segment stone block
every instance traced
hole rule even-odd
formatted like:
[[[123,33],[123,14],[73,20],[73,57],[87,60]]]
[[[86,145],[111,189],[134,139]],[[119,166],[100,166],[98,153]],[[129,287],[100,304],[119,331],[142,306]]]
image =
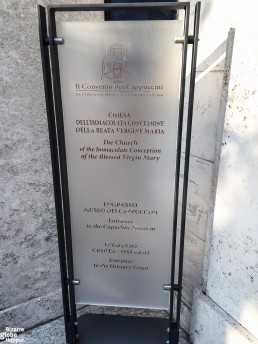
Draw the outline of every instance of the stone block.
[[[223,72],[219,71],[215,72],[196,72],[196,80],[193,118],[192,131],[191,154],[195,156],[214,163],[215,151],[215,144],[217,139],[218,123],[220,115],[220,102],[222,90],[223,78]],[[185,121],[187,117],[188,98],[186,99],[185,106]],[[184,151],[185,143],[185,139],[182,141],[182,151]],[[183,138],[185,138],[186,123],[184,123],[184,129]],[[187,88],[189,81],[187,77]],[[186,87],[186,95],[188,91]]]
[[[47,322],[51,320],[59,317],[63,315],[63,311],[61,290],[60,289],[45,295],[41,297],[35,298],[23,303],[14,306],[0,312],[0,332],[4,332],[5,327],[21,327],[26,330]]]
[[[238,324],[235,320],[208,297],[202,293],[201,289],[196,289],[194,298],[192,319],[190,337],[194,344],[258,344],[258,339],[256,338],[244,328]]]

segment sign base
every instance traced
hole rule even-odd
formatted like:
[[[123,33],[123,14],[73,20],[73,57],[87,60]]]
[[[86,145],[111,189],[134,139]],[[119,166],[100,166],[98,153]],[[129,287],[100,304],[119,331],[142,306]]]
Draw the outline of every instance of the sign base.
[[[129,316],[94,314],[87,314],[78,318],[78,331],[79,337],[78,344],[157,344],[165,344],[168,340],[168,325],[169,327],[168,319],[152,318]]]

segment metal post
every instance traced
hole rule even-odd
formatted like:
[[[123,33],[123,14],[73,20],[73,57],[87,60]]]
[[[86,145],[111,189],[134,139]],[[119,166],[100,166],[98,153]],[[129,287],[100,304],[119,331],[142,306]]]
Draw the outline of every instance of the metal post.
[[[39,34],[42,62],[42,67],[44,83],[45,94],[48,125],[51,156],[53,180],[54,192],[55,197],[56,215],[58,239],[61,279],[65,325],[66,329],[66,334],[70,333],[68,324],[71,318],[69,288],[64,282],[64,281],[68,279],[67,268],[66,243],[63,216],[62,193],[60,178],[60,173],[59,156],[57,142],[56,121],[55,117],[54,102],[52,86],[51,67],[50,68],[49,50],[48,45],[45,40],[47,36],[46,9],[42,6],[38,4],[39,30]],[[67,342],[73,343],[72,338],[67,338]]]
[[[71,231],[70,209],[67,171],[66,156],[64,130],[63,116],[60,81],[57,46],[52,38],[56,37],[55,11],[50,9],[48,12],[49,20],[50,54],[52,69],[52,74],[53,78],[52,82],[53,86],[54,99],[56,126],[58,141],[57,139],[59,157],[60,167],[61,186],[63,211],[64,231],[64,239],[66,251],[66,276],[62,281],[62,285],[65,285],[69,299],[69,316],[65,319],[67,340],[68,344],[75,344],[77,335],[77,320],[75,299],[74,284],[66,284],[66,281],[70,281],[75,280],[73,270],[72,240]]]
[[[176,162],[174,194],[173,225],[172,248],[171,275],[171,284],[170,303],[170,307],[169,328],[170,326],[169,339],[170,343],[178,343],[179,337],[179,329],[177,325],[178,321],[173,319],[174,309],[174,297],[175,293],[178,289],[178,285],[175,287],[175,279],[176,257],[177,230],[178,220],[178,212],[179,192],[180,176],[181,156],[182,138],[183,124],[184,112],[185,90],[186,68],[187,60],[188,40],[189,20],[190,10],[190,6],[185,7],[185,18],[183,44],[181,75],[180,99],[179,108],[178,128],[177,137],[177,147]]]
[[[184,248],[185,236],[186,213],[187,203],[188,180],[189,172],[190,153],[191,143],[191,139],[192,123],[193,113],[194,97],[195,83],[196,69],[197,55],[199,35],[199,29],[200,15],[201,3],[197,2],[195,9],[194,34],[194,40],[192,52],[190,83],[189,98],[188,109],[187,126],[186,139],[185,154],[184,173],[183,190],[182,201],[181,224],[181,231],[179,245],[179,260],[178,283],[179,287],[177,297],[176,322],[177,331],[179,332],[182,291],[183,267]]]

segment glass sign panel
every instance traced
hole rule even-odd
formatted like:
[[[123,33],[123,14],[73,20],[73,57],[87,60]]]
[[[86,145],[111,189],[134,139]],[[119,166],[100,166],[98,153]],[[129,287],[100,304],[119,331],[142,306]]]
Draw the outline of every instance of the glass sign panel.
[[[179,81],[181,66],[181,45],[174,42],[175,37],[182,35],[182,21],[124,21],[122,22],[65,22],[58,24],[57,30],[58,36],[63,37],[65,44],[58,47],[66,146],[74,263],[74,276],[82,282],[75,288],[77,304],[87,304],[168,309],[169,303],[169,294],[163,291],[163,284],[168,283],[170,278],[175,161],[179,97]]]

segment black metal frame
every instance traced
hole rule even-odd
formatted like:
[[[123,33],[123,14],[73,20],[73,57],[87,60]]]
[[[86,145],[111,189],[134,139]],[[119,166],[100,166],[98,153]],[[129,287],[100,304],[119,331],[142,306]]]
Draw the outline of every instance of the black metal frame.
[[[169,287],[170,295],[169,331],[168,340],[170,344],[178,344],[179,336],[180,315],[182,294],[183,264],[187,195],[190,154],[193,109],[195,82],[197,52],[199,36],[200,2],[197,2],[195,9],[195,19],[193,36],[189,36],[188,32],[189,28],[190,2],[164,2],[150,3],[121,3],[58,5],[51,5],[47,7],[48,25],[46,11],[43,6],[38,5],[40,41],[47,113],[54,185],[59,248],[65,324],[67,344],[77,344],[77,319],[74,288],[73,257],[68,183],[62,103],[57,45],[54,39],[56,34],[55,12],[100,11],[106,13],[117,10],[172,10],[176,11],[181,10],[185,11],[184,24],[184,35],[181,39],[182,47],[182,59],[180,93],[178,121],[176,165],[175,173],[174,210],[171,267],[171,279]],[[179,239],[177,233],[178,221],[179,195],[182,139],[184,111],[186,69],[188,44],[193,44],[187,122],[182,202],[181,219],[181,229]],[[178,283],[175,285],[175,274],[176,266],[178,266]],[[176,261],[176,247],[179,240],[179,257]],[[175,297],[177,292],[177,300]]]
[[[106,11],[105,14],[105,21],[116,20],[132,20],[136,20],[134,14],[130,19],[126,18],[126,19],[124,17],[124,12],[120,13],[118,13],[117,17],[114,19],[112,16],[113,13],[109,11]],[[161,19],[161,17],[160,12],[155,12],[155,18],[151,19],[154,20],[175,20],[176,18],[176,12],[175,10],[171,10],[167,15],[169,14],[169,16],[165,19],[163,15]],[[104,3],[110,4],[113,3],[127,3],[131,2],[133,1],[123,0],[104,0]],[[155,2],[167,2],[173,3],[171,2],[177,2],[177,0],[163,1],[162,0],[160,1],[160,0]],[[140,20],[144,20],[144,15],[142,19],[141,17]],[[149,0],[145,1],[141,1],[144,2],[149,2]],[[132,2],[140,2],[137,0],[135,1]]]

